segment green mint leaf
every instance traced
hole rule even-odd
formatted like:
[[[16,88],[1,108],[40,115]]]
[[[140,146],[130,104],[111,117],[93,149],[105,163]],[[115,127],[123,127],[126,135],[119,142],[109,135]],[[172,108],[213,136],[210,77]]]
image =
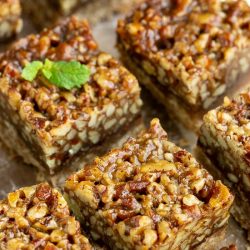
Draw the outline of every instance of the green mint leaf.
[[[41,71],[43,75],[50,83],[55,85],[60,88],[64,88],[65,89],[70,90],[75,87],[79,88],[85,83],[89,80],[90,75],[90,71],[88,67],[76,61],[67,62],[63,61],[54,62],[46,59],[44,63],[38,61],[34,61],[26,65],[22,72],[22,76],[25,80],[32,81],[35,79],[39,71]]]
[[[49,59],[45,59],[44,68],[45,69],[50,70],[54,62],[50,61]]]
[[[39,61],[34,61],[32,62],[27,64],[24,68],[21,75],[25,80],[29,81],[33,81],[36,77],[40,69],[42,69],[43,65],[43,63]]]
[[[52,74],[49,69],[43,68],[42,71],[43,75],[48,79],[51,79],[49,78],[53,75]]]
[[[42,71],[45,77],[53,84],[61,88],[63,88],[69,90],[75,87],[80,87],[89,80],[90,75],[90,71],[88,67],[76,61],[67,62],[63,61],[53,62],[47,59],[46,59],[44,67]]]

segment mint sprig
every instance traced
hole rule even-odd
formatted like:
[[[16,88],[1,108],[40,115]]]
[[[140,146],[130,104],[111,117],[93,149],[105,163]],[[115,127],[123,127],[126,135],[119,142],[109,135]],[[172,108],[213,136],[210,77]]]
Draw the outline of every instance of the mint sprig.
[[[43,63],[39,61],[34,61],[32,62],[27,64],[23,70],[22,72],[22,76],[25,80],[29,81],[33,81],[37,75],[40,69],[41,70],[43,67]]]
[[[90,71],[88,67],[76,61],[69,61],[71,62],[61,61],[53,62],[46,58],[45,63],[38,61],[34,61],[26,65],[23,70],[21,75],[24,79],[28,81],[32,81],[36,78],[39,73],[43,75],[50,83],[56,85],[57,87],[62,88],[69,90],[76,87],[79,88],[85,83],[89,80],[90,75]]]

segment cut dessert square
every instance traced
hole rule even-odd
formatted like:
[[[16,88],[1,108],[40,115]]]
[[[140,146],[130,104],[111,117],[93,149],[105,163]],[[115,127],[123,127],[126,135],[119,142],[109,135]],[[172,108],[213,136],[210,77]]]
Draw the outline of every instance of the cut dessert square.
[[[168,141],[167,134],[160,125],[158,119],[153,119],[149,130],[139,135],[137,139],[131,138],[119,149],[115,149],[102,157],[96,158],[93,164],[86,166],[67,180],[65,186],[66,197],[73,212],[88,227],[94,239],[101,239],[113,249],[185,249],[194,247],[226,225],[229,215],[229,210],[233,201],[233,197],[227,187],[219,181],[215,181],[209,173],[193,158],[191,154]]]
[[[250,234],[250,215],[249,211],[250,201],[250,115],[250,91],[246,91],[233,100],[225,97],[223,105],[215,109],[208,112],[204,117],[204,123],[202,126],[198,144],[215,165],[215,167],[221,170],[226,178],[230,181],[234,188],[236,197],[234,206],[232,212],[237,221],[239,221],[243,228],[247,229]]]
[[[70,161],[75,154],[81,150],[85,150],[94,144],[98,143],[105,138],[133,120],[138,113],[141,105],[140,90],[137,80],[116,60],[106,53],[99,51],[98,47],[92,36],[88,23],[84,20],[80,21],[74,18],[68,18],[53,28],[46,29],[37,35],[30,35],[14,44],[6,53],[1,56],[0,70],[1,74],[0,81],[0,111],[2,131],[1,135],[2,139],[21,155],[25,161],[43,169],[47,168],[52,173],[58,168]],[[72,66],[84,66],[90,73],[89,79],[80,87],[69,90],[54,85],[46,78],[50,72],[45,71],[59,60],[66,64],[70,61]],[[28,65],[36,65],[38,59],[38,65],[45,61],[44,75],[40,74],[32,81],[23,80],[24,68]],[[61,74],[62,66],[58,71],[59,86],[65,81]],[[72,74],[69,83],[79,76]],[[26,64],[30,62],[34,64]],[[6,134],[11,129],[12,131]]]
[[[40,1],[26,0],[22,0],[23,9],[25,14],[26,14],[33,19],[32,20],[37,27],[41,28],[49,26],[53,24],[57,21],[62,17],[69,15],[79,4],[81,2],[87,2],[87,0],[46,0]],[[36,11],[39,10],[41,11]]]
[[[147,1],[134,11],[132,15],[118,22],[117,32],[118,36],[117,44],[121,54],[121,58],[130,70],[135,73],[140,82],[146,86],[158,100],[164,104],[171,111],[173,106],[178,112],[170,112],[172,116],[176,116],[187,123],[193,119],[188,119],[194,111],[206,109],[226,90],[226,80],[228,67],[241,50],[250,46],[249,30],[250,8],[244,0],[237,1],[233,0],[226,1],[214,0],[174,1],[159,0],[155,1]],[[249,68],[248,64],[243,63],[239,70],[245,71]]]
[[[21,10],[21,8],[19,0],[0,0],[0,41],[4,40],[10,37],[19,33],[22,27]]]
[[[80,227],[80,223],[71,216],[66,202],[61,194],[57,190],[52,189],[48,184],[44,183],[35,186],[25,187],[11,193],[9,193],[6,199],[0,201],[0,249],[4,250],[23,249],[40,249],[53,250],[58,249],[71,250],[90,250],[92,248],[87,238],[81,234]]]
[[[24,8],[24,12],[30,17],[31,17],[35,25],[39,28],[45,27],[55,23],[61,18],[73,13],[79,17],[87,18],[91,23],[96,23],[101,20],[108,19],[115,13],[119,12],[126,13],[131,9],[137,4],[144,0],[119,0],[121,1],[113,0],[94,0],[90,1],[86,0],[47,0],[39,1],[27,0],[23,0],[22,3]],[[38,9],[42,11],[37,12]]]

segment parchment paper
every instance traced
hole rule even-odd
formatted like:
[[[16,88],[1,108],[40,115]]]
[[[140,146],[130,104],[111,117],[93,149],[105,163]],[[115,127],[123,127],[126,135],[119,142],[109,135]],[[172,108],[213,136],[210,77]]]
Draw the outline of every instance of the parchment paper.
[[[83,154],[81,160],[73,163],[71,167],[62,171],[51,177],[39,172],[31,166],[25,165],[20,158],[14,154],[1,143],[0,144],[0,174],[1,178],[0,185],[0,198],[2,198],[9,192],[23,186],[27,186],[38,183],[42,181],[47,181],[56,187],[61,188],[66,177],[70,175],[73,172],[84,166],[84,164],[93,160],[95,156],[103,154],[113,147],[119,146],[130,136],[136,136],[137,133],[149,125],[149,121],[153,118],[156,117],[160,118],[162,124],[168,133],[170,139],[178,145],[192,152],[196,144],[197,136],[193,133],[187,130],[176,122],[169,119],[163,107],[157,103],[144,88],[142,92],[142,97],[144,104],[142,111],[142,118],[138,118],[131,126],[122,131],[118,134],[109,138],[101,145],[97,146],[88,152]],[[93,29],[94,35],[102,50],[110,53],[117,58],[119,56],[115,47],[115,39],[116,41],[115,30],[117,17],[115,17],[111,20],[97,24]],[[244,231],[240,228],[236,222],[231,218],[227,231],[227,236],[221,243],[218,248],[235,244],[238,246],[239,250],[243,250],[247,249],[247,244]],[[227,94],[231,96],[235,94],[241,87],[246,85],[249,79],[246,74],[244,77],[237,77],[237,87]],[[23,32],[19,37],[23,36],[34,31],[34,29],[29,21],[25,19]],[[0,50],[3,51],[10,45],[8,44],[0,44]],[[0,131],[1,133],[5,131]]]

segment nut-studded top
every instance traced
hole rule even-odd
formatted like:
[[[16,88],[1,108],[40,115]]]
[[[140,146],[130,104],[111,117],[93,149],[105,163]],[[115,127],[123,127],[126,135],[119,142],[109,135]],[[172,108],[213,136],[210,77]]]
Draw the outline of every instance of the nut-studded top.
[[[115,149],[106,155],[100,158],[96,158],[95,162],[91,165],[87,165],[80,171],[69,178],[66,183],[66,191],[100,214],[107,219],[108,223],[112,226],[124,224],[131,229],[138,226],[137,223],[145,223],[152,226],[154,240],[151,244],[164,241],[157,229],[164,225],[165,231],[169,235],[175,234],[177,229],[191,222],[194,218],[198,219],[216,210],[230,206],[232,202],[233,198],[228,189],[219,181],[214,181],[211,175],[186,151],[181,149],[168,141],[167,135],[160,125],[158,119],[154,119],[149,130],[143,133],[136,139],[131,138],[125,143],[121,149]]]
[[[7,96],[12,107],[16,110],[23,110],[28,116],[29,122],[38,129],[44,129],[48,131],[52,128],[58,126],[63,123],[68,119],[76,119],[80,116],[87,116],[94,108],[98,109],[109,103],[118,101],[125,96],[131,97],[137,92],[139,96],[139,89],[137,81],[130,73],[108,54],[99,51],[98,47],[92,36],[89,26],[86,20],[78,20],[73,17],[63,21],[58,25],[50,29],[44,29],[41,33],[36,35],[32,34],[27,37],[20,40],[16,43],[5,53],[0,58],[1,62],[0,66],[1,78],[0,91]],[[68,61],[75,60],[87,65],[91,71],[90,80],[79,89],[73,89],[70,91],[63,90],[49,83],[44,79],[40,77],[32,82],[28,82],[21,78],[21,72],[26,63],[35,60],[39,60],[43,61],[47,58],[53,61]]]
[[[227,97],[224,98],[224,103],[216,109],[210,111],[204,116],[204,120],[205,124],[213,124],[218,132],[218,134],[222,135],[224,139],[228,142],[233,141],[238,149],[238,157],[243,157],[245,162],[245,169],[240,169],[247,173],[250,174],[250,89],[238,95],[238,97],[232,100]],[[245,178],[250,188],[250,175],[249,178]]]
[[[21,13],[21,8],[20,1],[18,0],[0,0],[0,21],[5,18],[9,18],[13,15],[20,15]]]
[[[154,0],[152,1],[147,1],[124,20],[120,20],[117,28],[119,40],[127,51],[133,56],[145,61],[142,65],[148,73],[157,77],[161,83],[172,86],[171,90],[177,94],[190,104],[196,105],[203,101],[214,92],[215,96],[223,91],[217,87],[225,83],[225,75],[227,66],[239,49],[245,48],[250,46],[250,8],[244,0],[237,1],[233,0],[224,1],[218,0],[182,0],[178,1],[170,0]]]
[[[9,196],[4,200],[0,201],[0,249],[25,249],[29,250],[34,249],[48,249],[52,250],[61,249],[81,249],[88,250],[92,249],[86,237],[81,234],[80,229],[80,224],[71,216],[66,202],[60,193],[46,184],[38,184],[40,185],[20,189],[7,195]]]

